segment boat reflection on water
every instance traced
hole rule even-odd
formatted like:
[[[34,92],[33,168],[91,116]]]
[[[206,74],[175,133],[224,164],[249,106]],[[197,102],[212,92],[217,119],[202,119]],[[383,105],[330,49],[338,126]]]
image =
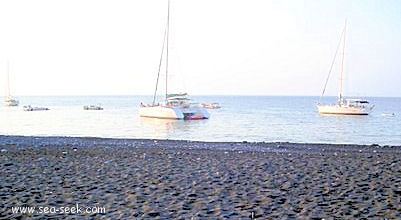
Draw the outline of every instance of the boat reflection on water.
[[[158,139],[169,139],[172,137],[177,140],[179,136],[186,137],[181,139],[186,139],[191,136],[196,137],[202,129],[201,129],[207,122],[207,120],[188,120],[190,121],[184,120],[164,119],[141,117],[139,117],[139,121],[142,129],[142,132],[147,136]]]

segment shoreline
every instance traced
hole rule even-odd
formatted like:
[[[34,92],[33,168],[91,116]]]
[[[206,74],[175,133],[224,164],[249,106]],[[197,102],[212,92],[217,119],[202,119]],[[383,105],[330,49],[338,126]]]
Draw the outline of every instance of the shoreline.
[[[312,144],[247,142],[206,142],[167,140],[51,137],[0,136],[0,198],[4,201],[0,205],[0,219],[25,218],[55,218],[124,219],[140,218],[175,219],[203,219],[207,218],[260,219],[293,218],[313,219],[387,218],[392,219],[401,218],[401,146]],[[78,205],[105,207],[105,214],[32,214],[12,213],[11,208],[17,206],[47,206],[54,207]]]
[[[168,144],[183,145],[179,148],[189,147],[189,149],[197,148],[198,149],[221,150],[238,150],[263,151],[273,151],[279,148],[289,150],[294,150],[323,151],[327,150],[331,151],[340,150],[354,151],[365,150],[375,150],[401,152],[401,145],[382,145],[374,143],[375,144],[352,144],[346,143],[342,144],[334,143],[319,143],[285,142],[265,142],[243,141],[233,141],[221,142],[184,140],[166,139],[117,138],[89,137],[63,136],[35,136],[13,135],[0,135],[0,145],[15,144],[21,146],[33,145],[38,146],[50,145],[57,146],[69,145],[73,146],[96,145],[125,146],[125,147],[134,146],[159,147],[161,146],[172,147]]]

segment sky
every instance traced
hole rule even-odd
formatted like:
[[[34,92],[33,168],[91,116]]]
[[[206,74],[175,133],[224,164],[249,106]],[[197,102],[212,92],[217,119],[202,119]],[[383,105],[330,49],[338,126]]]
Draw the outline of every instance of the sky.
[[[344,92],[350,96],[401,96],[401,4],[400,0],[250,0],[171,0],[169,47],[169,92],[187,92],[193,95],[320,95],[346,20],[347,28],[344,62]],[[10,66],[9,70],[11,91],[14,96],[35,95],[142,95],[153,94],[156,80],[167,15],[167,0],[0,0],[0,91],[6,91],[7,61]],[[338,79],[340,64],[336,61],[327,89],[327,95],[336,95],[338,90]],[[165,90],[163,83],[158,90]],[[166,77],[161,76],[162,83]]]

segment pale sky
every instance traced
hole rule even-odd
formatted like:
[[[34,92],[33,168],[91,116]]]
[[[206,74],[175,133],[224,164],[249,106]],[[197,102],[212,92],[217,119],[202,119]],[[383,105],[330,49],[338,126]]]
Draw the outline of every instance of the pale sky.
[[[171,82],[175,82],[174,88],[196,95],[320,95],[327,74],[346,18],[348,23],[345,57],[345,80],[344,85],[346,94],[360,96],[401,96],[401,1],[397,0],[254,0],[171,0],[170,61]],[[153,94],[166,20],[167,0],[0,0],[0,91],[5,91],[6,63],[10,63],[11,89],[14,96],[29,95],[120,95]],[[339,65],[336,65],[329,83],[328,95],[337,95]]]

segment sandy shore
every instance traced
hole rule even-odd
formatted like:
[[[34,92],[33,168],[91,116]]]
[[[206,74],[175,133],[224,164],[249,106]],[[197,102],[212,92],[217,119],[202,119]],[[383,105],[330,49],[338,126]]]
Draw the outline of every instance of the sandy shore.
[[[0,136],[0,219],[24,218],[119,219],[145,219],[149,218],[164,219],[220,219],[224,218],[237,219],[270,219],[285,218],[308,219],[401,218],[401,146],[380,146],[273,143],[210,143],[186,141],[105,139],[94,138],[30,137]],[[106,209],[106,214],[24,214],[12,212],[12,207],[21,206],[50,206],[55,207],[74,206],[78,203],[86,207],[98,206]]]

